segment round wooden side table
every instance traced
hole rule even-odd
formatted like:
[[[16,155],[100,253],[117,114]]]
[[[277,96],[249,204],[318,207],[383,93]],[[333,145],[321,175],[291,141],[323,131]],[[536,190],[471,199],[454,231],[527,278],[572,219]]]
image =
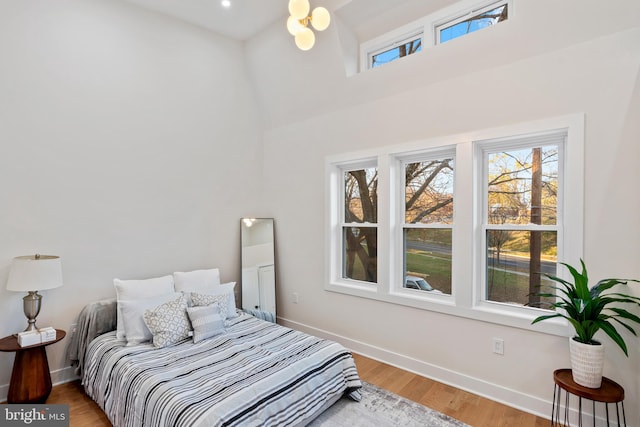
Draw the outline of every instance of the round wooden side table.
[[[626,426],[626,419],[624,407],[624,390],[622,386],[603,376],[601,387],[596,389],[582,386],[574,382],[572,375],[571,369],[560,369],[554,371],[554,396],[552,410],[551,426],[569,426],[569,397],[572,394],[578,397],[578,420],[579,426],[583,426],[582,419],[582,399],[587,399],[592,401],[592,406],[593,426],[596,427],[596,402],[600,402],[605,404],[606,414],[606,425],[609,426],[609,404],[615,404],[616,415],[618,426]],[[563,424],[560,424],[560,417],[561,395],[563,390],[565,391],[564,414]]]
[[[56,329],[56,339],[43,343],[22,347],[18,343],[17,336],[11,335],[0,339],[0,351],[16,353],[8,392],[7,401],[9,404],[16,403],[45,403],[51,391],[52,386],[46,351],[46,346],[53,344],[63,339],[67,333],[63,330]]]

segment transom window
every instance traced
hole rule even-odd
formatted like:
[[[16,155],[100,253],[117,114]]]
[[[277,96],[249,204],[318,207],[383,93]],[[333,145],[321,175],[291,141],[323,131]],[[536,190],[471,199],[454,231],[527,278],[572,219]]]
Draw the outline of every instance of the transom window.
[[[501,2],[486,6],[478,11],[472,11],[445,23],[437,26],[435,30],[436,36],[436,43],[440,44],[448,41],[494,25],[500,22],[507,20],[509,15],[509,11],[507,2]]]
[[[451,6],[429,15],[420,18],[403,26],[361,44],[360,49],[360,69],[364,70],[378,67],[411,55],[426,51],[434,46],[497,24],[511,18],[513,0],[487,0],[479,5],[477,0],[462,0]]]
[[[384,47],[370,54],[369,68],[375,68],[398,59],[422,51],[422,33],[411,36],[394,43],[390,46]]]

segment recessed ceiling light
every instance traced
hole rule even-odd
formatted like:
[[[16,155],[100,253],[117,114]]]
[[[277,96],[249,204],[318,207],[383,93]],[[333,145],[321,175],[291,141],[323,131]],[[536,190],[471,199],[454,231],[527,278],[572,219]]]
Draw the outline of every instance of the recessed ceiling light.
[[[221,3],[222,6],[226,8],[229,8],[231,5],[231,1],[229,0],[222,0]]]

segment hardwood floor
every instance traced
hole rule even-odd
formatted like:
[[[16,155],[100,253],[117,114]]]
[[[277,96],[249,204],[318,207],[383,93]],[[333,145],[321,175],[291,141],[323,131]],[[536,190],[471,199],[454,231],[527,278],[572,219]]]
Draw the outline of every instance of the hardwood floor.
[[[515,409],[508,406],[400,369],[354,353],[355,360],[361,379],[365,381],[448,415],[475,427],[547,427],[551,424],[549,420]]]
[[[474,427],[546,427],[550,424],[549,420],[539,417],[440,383],[360,355],[354,354],[355,359],[361,379],[409,399],[439,411],[462,421]],[[80,382],[76,381],[54,387],[47,403],[68,403],[70,407],[70,427],[111,427],[110,422],[97,405],[85,395]]]
[[[52,387],[52,391],[46,403],[55,404],[69,404],[70,420],[70,427],[111,427],[112,425],[104,413],[96,403],[84,393],[84,389],[79,380]]]
[[[51,391],[47,403],[69,403],[69,427],[111,427],[111,423],[100,407],[88,396],[84,393],[84,389],[79,380],[55,386]]]

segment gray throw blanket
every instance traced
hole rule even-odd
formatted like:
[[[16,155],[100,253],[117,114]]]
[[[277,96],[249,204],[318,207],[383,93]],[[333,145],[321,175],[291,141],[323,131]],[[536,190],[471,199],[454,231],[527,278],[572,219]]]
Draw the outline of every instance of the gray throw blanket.
[[[117,321],[117,302],[115,298],[93,302],[84,307],[78,318],[76,331],[71,337],[67,350],[67,354],[72,366],[76,367],[75,371],[82,379],[83,375],[84,360],[86,348],[93,339],[98,336],[116,329]]]

